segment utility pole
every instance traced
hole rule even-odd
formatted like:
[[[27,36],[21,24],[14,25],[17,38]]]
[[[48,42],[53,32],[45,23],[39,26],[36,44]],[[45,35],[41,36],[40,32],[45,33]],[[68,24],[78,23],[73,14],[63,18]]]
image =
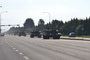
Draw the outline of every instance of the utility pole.
[[[0,14],[0,34],[1,32],[1,17],[2,13],[7,13],[7,11],[1,11]]]
[[[44,12],[42,13],[47,13],[49,17],[49,22],[48,29],[50,29],[50,22],[51,18],[50,20],[51,16],[49,12]]]
[[[49,12],[44,12],[42,13],[47,13],[49,16],[49,22],[50,24],[50,19],[51,17]]]
[[[0,34],[1,32],[1,13],[0,15]],[[1,9],[3,7],[1,6],[0,6]]]

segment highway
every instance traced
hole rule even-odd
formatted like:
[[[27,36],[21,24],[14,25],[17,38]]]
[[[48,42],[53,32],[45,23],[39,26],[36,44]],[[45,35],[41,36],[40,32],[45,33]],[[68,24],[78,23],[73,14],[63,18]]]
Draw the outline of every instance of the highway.
[[[37,38],[38,37],[32,38],[28,37],[30,36],[23,37],[23,36],[20,37],[18,36],[7,35],[3,37],[0,37],[0,60],[90,60],[90,41],[77,40],[61,39],[51,39],[53,38],[49,39]]]

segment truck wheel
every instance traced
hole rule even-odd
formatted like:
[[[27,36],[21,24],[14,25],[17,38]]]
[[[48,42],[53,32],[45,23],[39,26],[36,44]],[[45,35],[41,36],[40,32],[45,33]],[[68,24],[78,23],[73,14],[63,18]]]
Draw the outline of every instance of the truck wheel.
[[[35,36],[30,36],[32,38]]]
[[[60,37],[53,37],[53,39],[60,39]]]
[[[43,39],[49,39],[49,37],[44,37],[43,35]]]

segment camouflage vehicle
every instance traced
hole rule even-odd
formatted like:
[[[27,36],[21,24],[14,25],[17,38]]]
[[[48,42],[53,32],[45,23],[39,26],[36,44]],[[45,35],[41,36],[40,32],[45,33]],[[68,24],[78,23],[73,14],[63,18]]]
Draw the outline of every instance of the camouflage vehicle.
[[[41,32],[37,30],[32,32],[31,31],[30,37],[32,38],[36,36],[39,38],[41,38]]]
[[[52,29],[47,29],[49,30],[45,30],[43,33],[43,38],[45,39],[49,39],[51,37],[54,39],[60,39],[61,33],[58,32],[58,30]]]
[[[22,32],[19,32],[19,36],[26,36],[26,34],[23,30]]]
[[[19,32],[14,32],[14,36],[19,35]]]

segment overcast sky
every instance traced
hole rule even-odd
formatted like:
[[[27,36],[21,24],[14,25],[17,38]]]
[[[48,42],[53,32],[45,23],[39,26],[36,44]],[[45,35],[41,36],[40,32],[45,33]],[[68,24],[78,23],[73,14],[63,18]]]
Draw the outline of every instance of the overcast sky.
[[[51,21],[52,19],[56,19],[64,21],[64,22],[70,20],[70,19],[75,17],[80,18],[85,18],[90,16],[90,0],[0,0],[0,4],[2,7],[1,9],[0,7],[0,12],[4,11],[8,11],[8,13],[3,12],[1,15],[2,15],[2,24],[20,24],[20,26],[23,26],[23,24],[27,18],[32,18],[34,21],[36,26],[38,24],[38,20],[41,18],[44,19],[45,23],[49,22],[49,17],[47,13],[42,13],[45,12],[49,12],[50,14]]]

